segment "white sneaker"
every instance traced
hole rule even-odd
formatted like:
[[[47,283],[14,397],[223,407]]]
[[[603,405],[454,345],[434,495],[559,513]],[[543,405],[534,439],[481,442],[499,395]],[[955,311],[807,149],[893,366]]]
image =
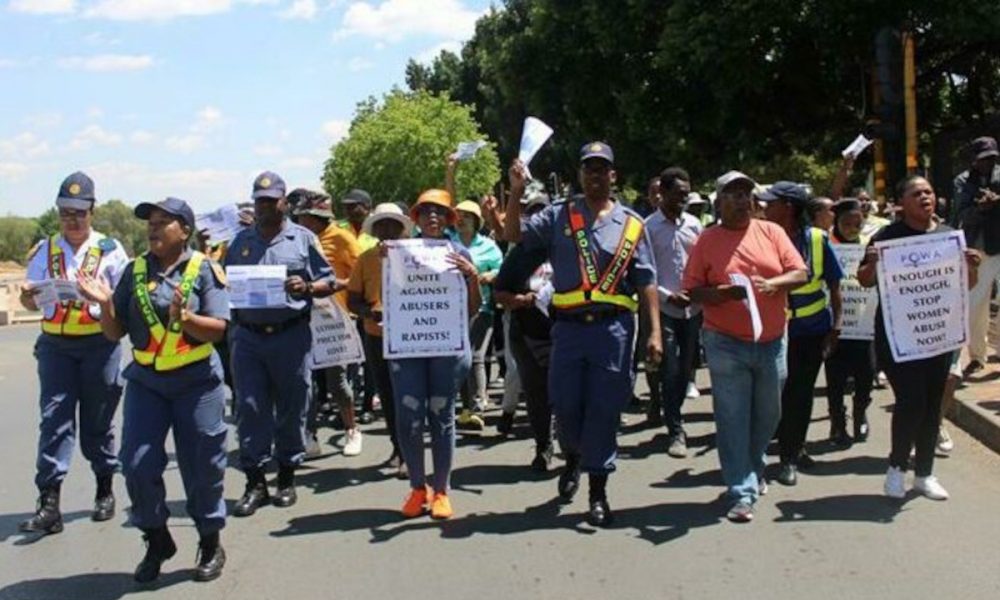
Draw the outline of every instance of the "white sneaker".
[[[700,397],[700,391],[693,382],[689,382],[686,393],[686,399],[696,399]]]
[[[884,486],[884,493],[891,498],[901,499],[905,497],[906,490],[905,483],[905,472],[897,467],[890,466],[887,471]]]
[[[940,501],[949,499],[949,492],[943,487],[935,476],[928,476],[926,477],[916,477],[914,481],[914,490],[920,493],[924,496],[929,499]]]
[[[347,431],[344,437],[345,441],[343,449],[343,456],[357,456],[361,454],[362,450],[362,432],[356,428]]]
[[[937,450],[943,454],[949,454],[954,448],[954,443],[947,429],[943,426],[940,426],[937,444]]]

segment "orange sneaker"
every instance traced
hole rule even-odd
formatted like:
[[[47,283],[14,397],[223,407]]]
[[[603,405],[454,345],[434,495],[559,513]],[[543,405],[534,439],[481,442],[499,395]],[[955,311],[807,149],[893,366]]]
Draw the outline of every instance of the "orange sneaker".
[[[446,493],[434,493],[431,508],[431,516],[435,519],[447,519],[453,516],[453,510],[449,499]]]
[[[407,498],[401,510],[404,517],[408,518],[412,518],[420,516],[426,511],[428,502],[428,492],[426,488],[422,487],[417,489],[411,489],[410,493]]]

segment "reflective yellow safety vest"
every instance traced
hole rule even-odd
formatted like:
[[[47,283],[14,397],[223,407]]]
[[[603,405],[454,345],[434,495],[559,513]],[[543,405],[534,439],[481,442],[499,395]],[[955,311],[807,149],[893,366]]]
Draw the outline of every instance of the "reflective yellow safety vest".
[[[638,310],[638,302],[634,297],[617,293],[617,286],[628,265],[642,235],[644,225],[641,219],[628,214],[623,234],[611,262],[602,274],[598,275],[596,256],[586,231],[586,224],[583,216],[573,204],[569,204],[569,221],[571,234],[577,247],[581,272],[581,285],[578,289],[562,292],[556,292],[553,296],[553,303],[556,308],[569,309],[594,304],[609,304],[621,307],[633,312]]]
[[[92,317],[85,302],[61,302],[56,304],[54,314],[49,318],[43,319],[41,324],[43,332],[54,335],[79,337],[102,333],[100,322]],[[49,275],[54,279],[66,279],[67,275],[64,252],[58,243],[58,234],[49,237],[47,254]],[[97,277],[103,252],[100,243],[96,243],[87,251],[79,271],[90,277]]]
[[[156,313],[149,295],[149,288],[147,282],[147,262],[144,255],[135,259],[133,270],[134,294],[149,332],[149,342],[145,349],[133,348],[133,359],[140,365],[153,366],[155,371],[170,371],[210,357],[213,350],[211,342],[192,345],[185,340],[182,330],[182,323],[178,320],[171,320],[165,328]],[[180,284],[184,305],[188,301],[206,255],[194,251],[185,269]]]
[[[807,240],[809,280],[801,286],[790,291],[788,316],[793,319],[808,317],[820,313],[828,306],[828,298],[823,289],[822,280],[824,272],[824,235],[821,229],[809,227],[806,232]]]

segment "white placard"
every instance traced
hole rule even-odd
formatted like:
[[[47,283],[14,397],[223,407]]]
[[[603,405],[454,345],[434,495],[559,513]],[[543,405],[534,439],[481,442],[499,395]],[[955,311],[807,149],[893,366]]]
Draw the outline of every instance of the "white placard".
[[[384,355],[386,359],[461,355],[467,352],[469,344],[467,290],[464,278],[446,258],[453,248],[447,240],[412,239],[386,241],[387,253],[382,272],[383,338]]]
[[[941,233],[915,236],[875,243],[875,247],[879,253],[877,268],[883,320],[894,362],[906,362],[938,355],[961,348],[968,340],[968,315],[967,270],[964,254],[965,246],[964,234],[959,230]]]
[[[743,302],[748,311],[750,316],[753,334],[753,338],[755,342],[759,341],[762,334],[762,322],[755,296],[755,290],[750,278],[741,273],[733,273],[728,276],[732,284],[744,287],[746,296]]]
[[[875,287],[865,288],[857,282],[857,272],[865,253],[866,247],[861,244],[833,244],[833,248],[844,275],[840,282],[842,305],[841,332],[838,338],[848,340],[874,340],[875,315],[878,305],[878,291]]]
[[[226,267],[226,273],[229,285],[230,295],[230,308],[237,309],[281,308],[286,307],[287,294],[284,289],[284,283],[287,276],[287,265],[231,265]]]
[[[77,282],[73,280],[57,279],[47,279],[32,283],[32,288],[39,291],[34,297],[36,305],[40,308],[47,309],[61,302],[67,302],[86,301],[80,294]]]
[[[310,317],[310,326],[312,331],[311,368],[315,370],[364,362],[364,353],[356,325],[344,309],[331,297],[314,299]]]
[[[849,157],[853,159],[857,158],[867,147],[873,143],[872,140],[867,139],[863,134],[859,134],[842,152],[842,156],[846,158]]]
[[[525,119],[523,127],[521,140],[518,157],[523,163],[526,169],[533,158],[553,133],[553,129],[539,119],[530,116]]]
[[[214,243],[229,241],[243,228],[240,221],[238,208],[234,205],[226,205],[214,211],[196,216],[196,228],[199,232],[204,231],[208,240]]]
[[[481,140],[466,142],[459,142],[456,153],[456,159],[460,161],[468,160],[472,158],[477,154],[479,150],[487,145],[487,142]]]

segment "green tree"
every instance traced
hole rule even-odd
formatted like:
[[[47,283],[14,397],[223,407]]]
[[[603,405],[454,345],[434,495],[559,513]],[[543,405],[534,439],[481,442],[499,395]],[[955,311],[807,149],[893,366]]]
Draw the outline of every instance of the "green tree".
[[[129,255],[133,256],[146,250],[148,242],[147,237],[147,230],[145,222],[136,218],[131,207],[120,200],[111,200],[98,204],[95,209],[93,223],[93,228],[97,231],[120,241]]]
[[[28,253],[38,238],[38,227],[35,219],[13,216],[0,217],[0,261],[13,261],[23,265],[26,261]]]
[[[332,197],[337,198],[352,188],[362,188],[371,193],[376,202],[398,201],[410,204],[424,189],[444,187],[446,155],[455,151],[458,142],[487,139],[473,117],[471,108],[450,100],[447,94],[437,95],[422,90],[411,93],[393,90],[380,102],[370,99],[359,104],[347,137],[331,148],[331,155],[326,163],[323,176],[324,187]],[[472,159],[461,163],[456,174],[456,192],[459,198],[488,193],[500,176],[499,163],[493,144],[488,144]]]
[[[60,228],[58,213],[56,207],[51,207],[36,219],[38,226],[38,237],[43,238],[48,237],[59,232]]]

